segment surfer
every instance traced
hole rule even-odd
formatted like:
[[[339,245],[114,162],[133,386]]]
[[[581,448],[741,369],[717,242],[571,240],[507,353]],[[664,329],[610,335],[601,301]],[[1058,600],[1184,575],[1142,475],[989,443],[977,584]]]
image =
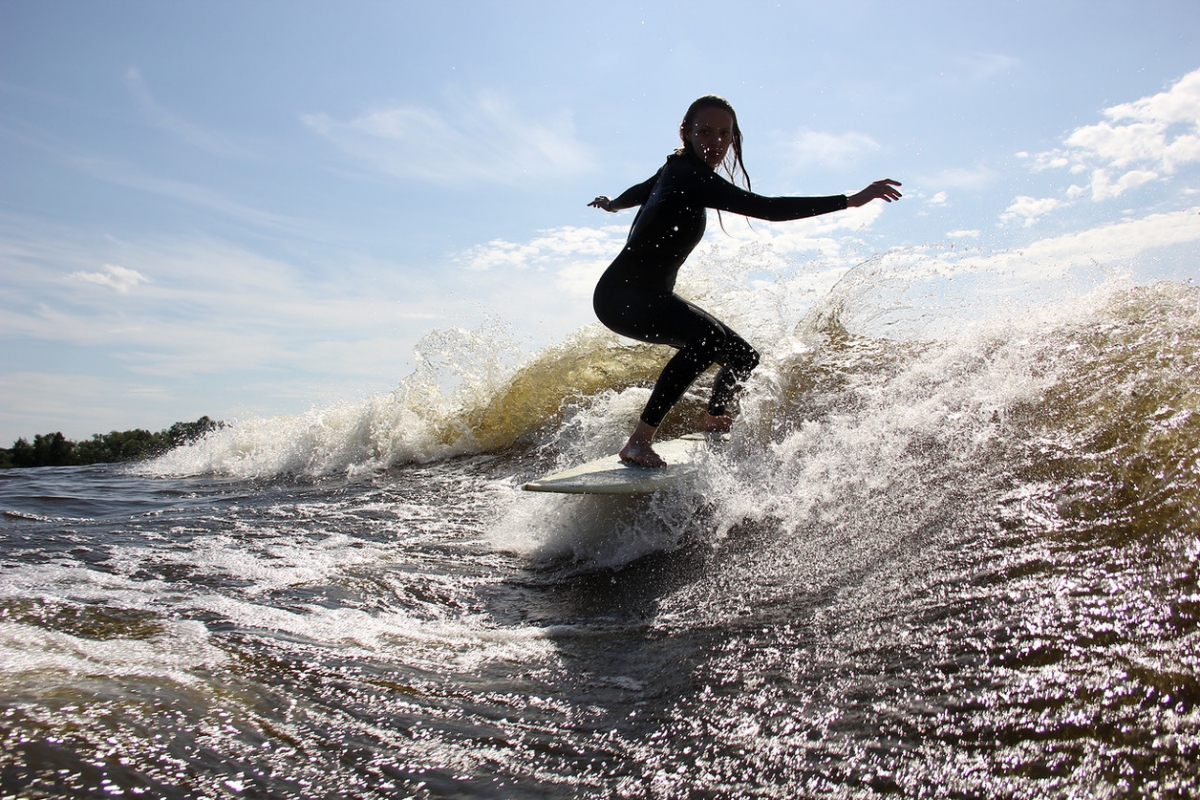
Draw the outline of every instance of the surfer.
[[[666,463],[653,449],[652,440],[661,422],[694,381],[714,363],[720,365],[707,409],[700,423],[701,431],[727,431],[732,424],[727,405],[758,363],[759,353],[725,323],[674,293],[677,272],[704,234],[708,208],[771,221],[800,219],[863,205],[878,198],[890,202],[901,198],[897,180],[878,180],[856,194],[824,197],[767,197],[751,193],[742,157],[742,136],[733,107],[722,97],[711,95],[697,99],[686,112],[679,129],[682,145],[652,178],[627,190],[614,199],[599,195],[588,205],[612,212],[640,205],[625,246],[600,279],[593,297],[594,310],[601,322],[616,333],[645,342],[669,345],[679,350],[664,367],[634,431],[619,455],[622,461],[644,467],[663,467]],[[732,180],[739,171],[748,187],[744,190],[715,173],[722,165]]]

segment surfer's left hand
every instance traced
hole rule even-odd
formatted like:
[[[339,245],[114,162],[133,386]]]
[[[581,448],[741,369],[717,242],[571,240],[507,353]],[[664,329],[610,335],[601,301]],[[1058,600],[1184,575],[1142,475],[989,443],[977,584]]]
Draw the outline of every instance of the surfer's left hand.
[[[859,207],[875,199],[882,199],[889,203],[901,198],[902,194],[896,187],[902,186],[900,182],[890,179],[883,179],[873,183],[858,193],[847,197],[847,207]]]

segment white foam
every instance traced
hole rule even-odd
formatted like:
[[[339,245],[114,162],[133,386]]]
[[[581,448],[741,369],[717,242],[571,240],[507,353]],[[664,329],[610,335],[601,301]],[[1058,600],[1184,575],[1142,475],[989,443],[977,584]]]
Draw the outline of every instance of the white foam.
[[[214,537],[217,541],[199,541],[195,550],[177,549],[165,555],[138,548],[121,549],[111,565],[129,573],[169,563],[197,568],[196,581],[205,571],[246,581],[218,592],[206,590],[201,583],[166,583],[65,564],[16,567],[8,573],[0,598],[35,598],[46,608],[92,605],[101,616],[105,607],[146,614],[141,628],[155,632],[149,638],[111,637],[97,640],[15,623],[0,624],[0,667],[6,675],[31,674],[166,677],[178,682],[192,681],[189,670],[224,663],[225,654],[211,639],[204,624],[177,618],[211,614],[243,630],[270,637],[280,635],[311,646],[348,653],[362,652],[435,668],[451,664],[466,670],[492,660],[531,661],[553,657],[549,631],[533,627],[498,628],[483,610],[463,610],[474,601],[475,581],[430,574],[376,573],[378,602],[367,609],[292,600],[281,608],[278,590],[310,584],[340,585],[361,566],[378,566],[378,553],[368,548],[332,546],[323,551],[318,547],[267,547],[283,562],[275,566],[268,555],[246,556],[231,538]],[[421,593],[460,597],[462,603],[424,604],[414,609],[396,608],[385,590],[390,580],[395,596],[404,598],[409,580],[419,582]]]
[[[87,677],[167,679],[180,684],[202,683],[207,679],[194,675],[195,670],[219,667],[228,661],[226,653],[212,642],[207,628],[199,621],[159,620],[154,624],[160,631],[149,638],[115,637],[98,638],[78,636],[24,624],[8,622],[0,622],[0,683],[26,691],[34,684],[55,685],[63,681],[65,675],[75,679]]]
[[[490,540],[495,549],[520,555],[541,564],[568,563],[591,569],[620,567],[648,554],[673,548],[681,543],[683,535],[678,526],[671,524],[669,513],[672,508],[659,498],[584,495],[580,496],[537,495],[523,494],[492,527]]]

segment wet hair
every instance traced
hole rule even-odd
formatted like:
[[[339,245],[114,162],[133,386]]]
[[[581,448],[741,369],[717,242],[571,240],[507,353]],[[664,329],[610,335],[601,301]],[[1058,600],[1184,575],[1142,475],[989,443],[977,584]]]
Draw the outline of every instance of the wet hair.
[[[742,135],[737,119],[736,113],[729,101],[719,95],[705,95],[694,101],[689,107],[680,125],[680,135],[683,145],[677,152],[682,153],[690,153],[698,157],[687,137],[687,133],[690,129],[699,111],[705,108],[717,108],[728,112],[733,120],[732,140],[731,144],[732,160],[727,152],[723,165],[731,180],[735,178],[736,172],[740,172],[747,191],[751,188],[749,177],[744,165],[742,153]]]

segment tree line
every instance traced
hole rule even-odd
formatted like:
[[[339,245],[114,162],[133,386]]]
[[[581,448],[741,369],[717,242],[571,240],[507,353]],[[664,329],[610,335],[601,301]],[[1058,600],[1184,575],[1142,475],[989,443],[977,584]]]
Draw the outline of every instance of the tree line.
[[[211,431],[225,425],[204,416],[194,422],[178,422],[156,433],[141,429],[93,435],[91,439],[77,442],[66,439],[61,432],[35,436],[31,443],[22,436],[8,449],[0,449],[0,468],[13,468],[55,466],[78,466],[99,463],[124,462],[157,456],[173,448],[195,441]]]

